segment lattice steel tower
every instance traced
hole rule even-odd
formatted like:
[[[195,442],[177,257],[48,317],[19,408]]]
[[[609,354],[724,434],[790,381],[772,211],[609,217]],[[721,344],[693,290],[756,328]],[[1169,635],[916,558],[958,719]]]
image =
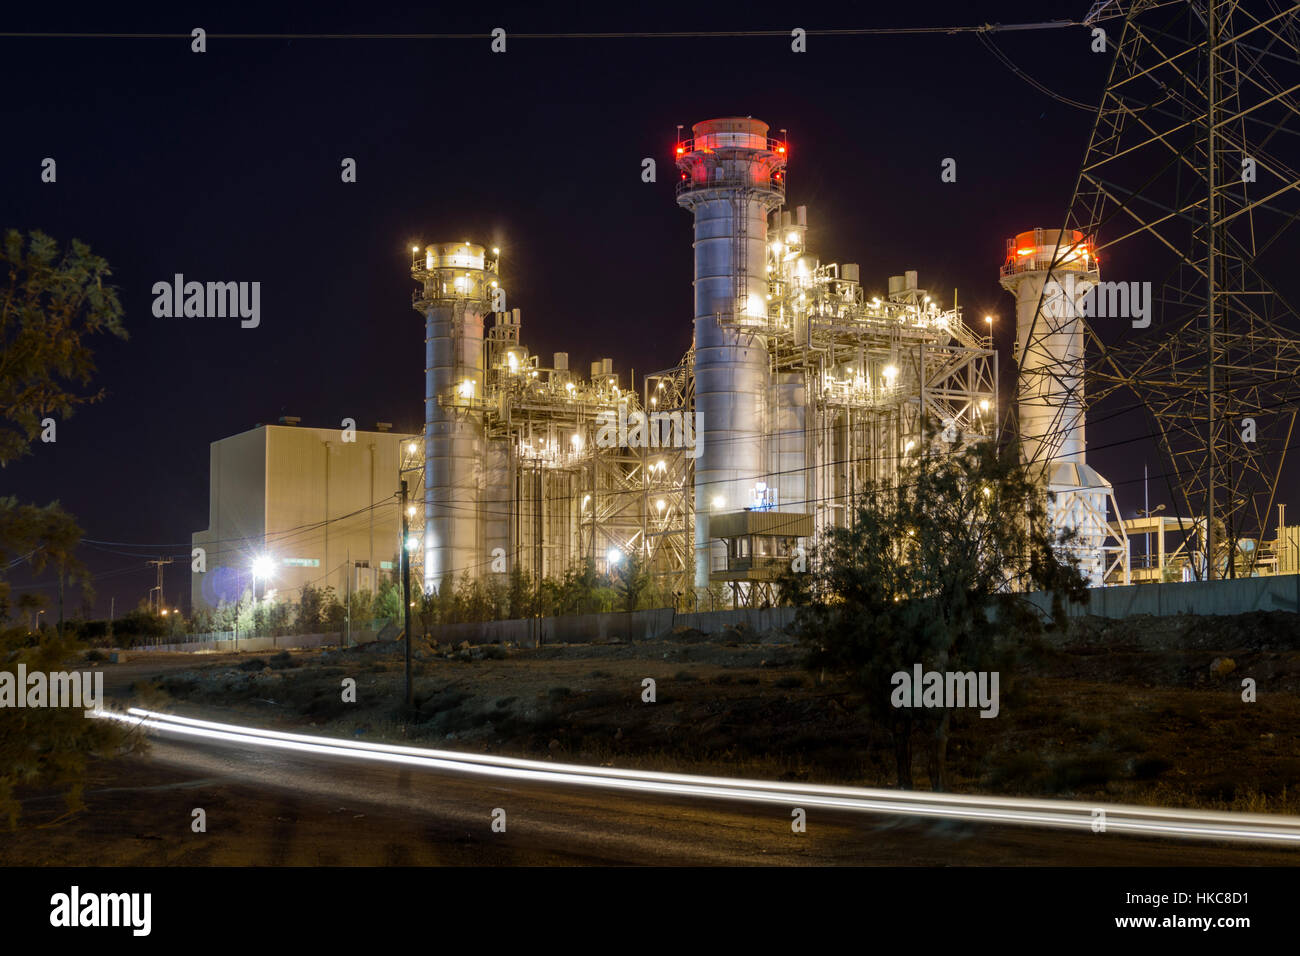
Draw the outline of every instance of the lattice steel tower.
[[[1297,6],[1271,2],[1233,3],[1216,0],[1137,0],[1095,4],[1086,23],[1105,30],[1112,63],[1064,226],[1079,233],[1123,288],[1099,291],[1096,302],[1118,303],[1121,293],[1141,293],[1141,282],[1151,282],[1149,325],[1131,314],[1087,318],[1087,391],[1092,403],[1108,398],[1143,409],[1163,456],[1176,511],[1202,539],[1197,576],[1218,577],[1251,572],[1256,552],[1244,540],[1261,541],[1274,503],[1300,396],[1300,321],[1287,293],[1295,291],[1295,224],[1300,215],[1300,24]],[[1060,262],[1075,250],[1062,248]]]

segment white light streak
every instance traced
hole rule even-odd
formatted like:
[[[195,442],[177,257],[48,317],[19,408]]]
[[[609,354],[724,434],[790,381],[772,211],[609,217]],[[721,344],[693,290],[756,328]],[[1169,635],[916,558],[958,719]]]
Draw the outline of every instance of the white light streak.
[[[1300,844],[1300,817],[1203,811],[1072,801],[1040,800],[789,783],[596,767],[344,740],[238,726],[132,708],[125,714],[96,709],[89,716],[119,721],[160,733],[303,753],[326,755],[528,782],[540,782],[749,802],[818,806],[853,812],[906,815],[1091,830],[1095,809],[1105,810],[1106,831],[1203,839]]]

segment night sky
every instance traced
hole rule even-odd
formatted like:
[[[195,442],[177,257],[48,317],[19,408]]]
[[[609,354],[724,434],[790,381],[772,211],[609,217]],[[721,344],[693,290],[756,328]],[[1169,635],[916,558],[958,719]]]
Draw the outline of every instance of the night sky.
[[[790,52],[790,28],[945,26],[1082,18],[1090,3],[1079,3],[859,4],[838,18],[831,7],[665,4],[643,7],[509,6],[462,15],[421,5],[404,12],[333,15],[319,7],[146,14],[120,6],[7,14],[5,31],[280,33],[476,32],[473,40],[214,38],[201,56],[183,39],[0,39],[7,80],[2,226],[84,240],[112,263],[131,339],[97,342],[103,402],[59,423],[58,438],[0,472],[0,491],[41,504],[56,497],[78,517],[88,538],[133,545],[84,550],[96,580],[96,613],[133,608],[155,582],[148,555],[176,555],[166,577],[167,602],[188,605],[190,534],[207,526],[209,443],[288,414],[320,426],[391,421],[399,431],[421,428],[423,321],[410,307],[410,245],[467,239],[501,247],[509,306],[522,308],[524,342],[535,352],[569,351],[575,369],[606,355],[625,376],[675,365],[691,339],[691,216],[674,205],[671,158],[676,126],[722,115],[753,115],[789,132],[788,203],[809,206],[810,244],[823,261],[859,261],[867,290],[883,293],[888,276],[911,268],[943,303],[957,287],[970,325],[995,312],[1004,397],[1011,392],[1012,299],[996,283],[1006,239],[1018,230],[1061,224],[1092,117],[1039,93],[997,61],[973,35],[810,37],[807,54]],[[999,33],[995,41],[1020,67],[1066,97],[1096,102],[1109,58],[1090,54],[1086,28]],[[191,280],[261,281],[261,326],[244,330],[237,319],[154,318],[151,286],[179,272]],[[510,32],[783,30],[786,36],[701,39],[510,39],[504,56],[490,53],[488,33],[498,25]],[[1126,514],[1141,506],[1141,461],[1160,469],[1145,440],[1089,455],[1114,482]],[[1147,430],[1136,414],[1090,431],[1092,443],[1112,443]],[[957,184],[939,182],[943,157],[958,159]],[[40,183],[41,160],[57,159],[58,183]],[[358,183],[340,182],[342,158],[357,159]],[[658,159],[658,183],[641,182],[642,158]]]

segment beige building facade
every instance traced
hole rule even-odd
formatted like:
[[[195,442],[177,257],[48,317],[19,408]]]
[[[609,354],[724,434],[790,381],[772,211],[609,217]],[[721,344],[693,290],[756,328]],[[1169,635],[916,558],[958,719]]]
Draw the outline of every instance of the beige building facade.
[[[401,530],[400,477],[404,444],[417,437],[388,431],[365,431],[266,424],[210,444],[209,527],[193,534],[192,605],[195,610],[216,608],[222,601],[233,602],[250,591],[279,600],[296,601],[304,584],[332,587],[341,598],[349,588],[374,590],[384,579],[396,579]]]

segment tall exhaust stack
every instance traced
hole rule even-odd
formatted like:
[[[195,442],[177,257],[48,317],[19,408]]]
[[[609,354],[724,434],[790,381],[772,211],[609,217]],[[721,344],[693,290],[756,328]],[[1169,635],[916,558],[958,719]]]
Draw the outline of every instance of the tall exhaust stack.
[[[1048,509],[1056,532],[1072,529],[1078,535],[1068,549],[1093,587],[1105,584],[1109,552],[1121,549],[1106,542],[1116,534],[1107,521],[1107,505],[1114,500],[1112,484],[1086,463],[1083,300],[1100,282],[1097,260],[1087,237],[1077,230],[1049,230],[1040,228],[1018,234],[1007,242],[1007,256],[1001,269],[1000,284],[1016,298],[1017,411],[1022,460],[1054,499]],[[1127,542],[1123,543],[1122,559],[1127,584]]]
[[[412,260],[412,277],[422,284],[412,306],[425,317],[426,330],[424,514],[424,590],[451,586],[466,569],[475,574],[485,562],[478,533],[480,466],[484,444],[484,316],[489,312],[498,282],[496,257],[480,245],[466,242],[430,244]]]
[[[744,330],[747,325],[759,329],[765,324],[767,283],[765,274],[768,216],[783,203],[787,144],[768,138],[768,124],[751,118],[730,117],[699,122],[692,127],[692,137],[676,144],[677,203],[694,214],[694,291],[695,409],[700,418],[699,449],[695,464],[695,588],[708,588],[711,563],[721,565],[725,558],[722,541],[710,543],[709,520],[712,514],[740,511],[751,504],[754,486],[767,478],[764,426],[769,377],[768,353],[762,336]]]

